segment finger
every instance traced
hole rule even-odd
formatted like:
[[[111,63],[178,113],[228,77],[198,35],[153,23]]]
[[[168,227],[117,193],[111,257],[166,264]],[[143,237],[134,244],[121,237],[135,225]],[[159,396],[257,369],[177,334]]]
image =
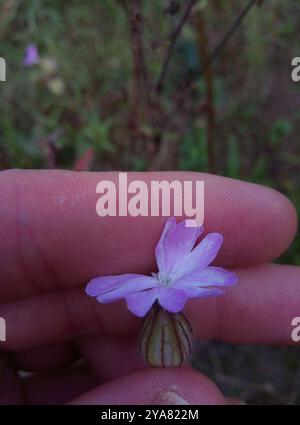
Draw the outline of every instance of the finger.
[[[89,367],[83,364],[64,369],[56,372],[35,374],[25,378],[21,378],[17,370],[1,355],[0,372],[0,404],[55,404],[63,404],[99,385],[99,381]]]
[[[110,274],[148,272],[155,269],[154,250],[162,229],[164,220],[158,217],[110,217],[100,218],[96,213],[96,202],[99,197],[96,193],[96,185],[102,179],[111,179],[116,182],[118,175],[114,173],[80,173],[57,171],[7,171],[0,174],[1,203],[0,208],[0,271],[1,275],[0,298],[2,302],[20,298],[52,289],[82,285],[97,276]],[[285,197],[273,190],[252,184],[216,176],[197,173],[134,173],[129,175],[131,180],[142,179],[150,186],[151,181],[165,179],[172,180],[205,180],[205,224],[206,232],[222,232],[225,241],[218,260],[221,265],[241,266],[253,264],[273,259],[282,253],[290,243],[296,231],[296,215],[293,206]]]
[[[103,383],[114,379],[126,374],[131,373],[140,368],[145,367],[145,364],[139,351],[138,343],[137,339],[119,338],[103,335],[82,338],[76,344],[82,356],[88,363],[99,379],[101,383]]]
[[[13,369],[13,367],[9,364],[7,356],[1,355],[0,360],[0,405],[17,404],[24,404],[24,396],[22,388],[20,379],[17,371]]]
[[[50,373],[38,374],[27,378],[22,381],[22,385],[26,396],[27,404],[55,405],[60,404],[64,404],[99,385],[99,381],[89,369],[84,365],[72,368],[68,368],[58,372]]]
[[[196,404],[200,405],[225,404],[224,398],[214,383],[206,377],[198,372],[188,369],[182,368],[168,369],[148,368],[125,376],[105,384],[72,401],[71,404],[98,404],[96,405],[111,404],[115,405],[122,404],[136,405],[141,404],[180,405]]]
[[[300,268],[296,267],[270,264],[237,270],[240,279],[238,285],[227,290],[225,296],[199,300],[190,300],[186,309],[186,313],[195,332],[195,337],[207,339],[214,338],[233,343],[259,343],[292,344],[291,334],[292,330],[291,323],[293,317],[299,316],[300,282]],[[52,344],[77,337],[92,334],[97,334],[135,338],[141,325],[140,320],[127,311],[124,301],[111,304],[101,305],[94,300],[86,296],[83,289],[76,288],[63,291],[56,291],[31,298],[0,305],[0,316],[6,318],[7,328],[7,341],[1,343],[0,349],[7,350],[15,350]]]
[[[35,349],[23,350],[18,351],[11,354],[12,362],[16,369],[34,372],[47,372],[56,370],[67,366],[74,362],[78,357],[78,356],[73,345],[69,343],[64,343],[64,344],[49,346]]]

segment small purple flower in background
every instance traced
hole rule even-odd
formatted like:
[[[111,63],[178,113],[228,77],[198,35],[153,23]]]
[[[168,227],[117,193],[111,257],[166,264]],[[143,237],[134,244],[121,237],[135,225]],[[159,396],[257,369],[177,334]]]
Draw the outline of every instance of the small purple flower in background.
[[[215,259],[223,242],[223,236],[218,233],[209,233],[200,243],[195,246],[197,239],[203,231],[203,227],[186,227],[184,220],[177,225],[174,217],[167,220],[160,239],[155,251],[158,268],[158,272],[148,276],[136,274],[126,274],[113,276],[99,277],[91,280],[86,287],[86,293],[96,298],[100,303],[110,303],[125,298],[128,309],[138,317],[144,317],[149,311],[154,303],[158,302],[161,307],[168,312],[176,314],[182,311],[189,298],[201,298],[215,296],[224,294],[224,288],[237,283],[237,275],[220,267],[210,266],[211,262]]]
[[[36,45],[32,44],[28,44],[25,51],[25,55],[23,61],[23,65],[29,67],[34,65],[38,63],[39,61],[39,54]]]

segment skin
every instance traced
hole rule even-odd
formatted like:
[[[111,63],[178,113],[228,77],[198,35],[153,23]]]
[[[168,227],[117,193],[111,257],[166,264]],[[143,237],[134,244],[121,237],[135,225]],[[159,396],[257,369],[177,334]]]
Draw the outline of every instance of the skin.
[[[141,321],[128,312],[123,301],[103,306],[84,294],[84,286],[92,277],[123,273],[148,273],[155,270],[154,249],[166,219],[158,217],[97,217],[95,207],[98,196],[95,191],[96,184],[102,179],[117,180],[116,173],[80,173],[65,171],[34,171],[10,170],[0,173],[0,277],[0,316],[7,320],[7,342],[0,342],[0,403],[33,403],[116,404],[120,403],[139,404],[173,404],[180,403],[209,404],[225,404],[226,400],[214,383],[200,373],[188,367],[164,370],[144,367],[137,348],[137,336]],[[221,232],[225,242],[214,264],[234,269],[239,276],[239,284],[229,289],[223,297],[189,301],[185,312],[191,323],[197,338],[208,339],[212,338],[235,343],[291,344],[291,319],[299,315],[300,284],[300,267],[278,265],[270,263],[286,250],[297,232],[297,217],[294,207],[286,197],[269,188],[221,177],[197,173],[132,173],[129,178],[143,180],[148,183],[151,179],[205,180],[205,233]],[[37,372],[34,376],[18,377],[16,369]],[[71,368],[68,366],[81,357],[85,358]]]

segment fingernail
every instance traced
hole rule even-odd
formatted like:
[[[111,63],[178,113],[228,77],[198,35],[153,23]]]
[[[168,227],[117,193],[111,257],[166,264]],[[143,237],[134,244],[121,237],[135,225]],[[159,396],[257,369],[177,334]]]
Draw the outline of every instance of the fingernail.
[[[190,403],[174,390],[163,390],[159,392],[158,392],[155,397],[151,400],[150,404],[165,405],[189,405]]]

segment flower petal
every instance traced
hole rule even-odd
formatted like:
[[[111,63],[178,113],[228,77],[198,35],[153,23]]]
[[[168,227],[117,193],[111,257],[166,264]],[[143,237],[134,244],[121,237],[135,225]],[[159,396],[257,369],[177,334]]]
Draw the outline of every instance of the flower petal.
[[[145,290],[154,288],[157,284],[157,280],[151,277],[142,275],[133,279],[128,279],[123,283],[120,282],[118,287],[110,291],[102,293],[96,296],[98,301],[104,303],[109,303],[117,300],[133,293],[140,292]]]
[[[173,255],[175,252],[177,256],[181,256],[186,254],[190,252],[194,246],[198,237],[199,237],[203,230],[203,226],[197,227],[186,227],[186,219],[177,225],[168,235],[166,239],[167,248],[171,250]]]
[[[194,287],[190,287],[185,289],[186,294],[188,298],[204,298],[208,297],[224,295],[225,292],[226,291],[220,288],[208,288]]]
[[[175,289],[172,287],[160,287],[159,289],[158,296],[159,304],[168,311],[172,313],[177,313],[181,311],[184,307],[188,298],[188,297],[185,290],[181,289]]]
[[[157,298],[157,288],[152,289],[134,293],[126,296],[126,300],[128,309],[134,314],[139,317],[144,317],[150,309]]]
[[[166,239],[168,235],[176,226],[176,220],[174,217],[170,217],[167,221],[164,228],[159,241],[156,247],[155,252],[158,267],[160,270],[165,268],[167,263],[167,254],[166,243]]]
[[[230,286],[236,284],[238,279],[236,274],[219,267],[210,266],[201,272],[193,272],[189,274],[183,276],[179,278],[177,282],[174,282],[173,287],[180,288],[185,288],[191,286],[197,287],[218,286]]]
[[[174,226],[174,221],[169,224],[166,232],[164,231],[161,238],[156,247],[156,257],[160,275],[166,277],[174,273],[184,256],[188,255],[191,251],[195,244],[197,239],[203,231],[203,226],[199,227],[186,227],[186,220],[185,220]],[[169,219],[167,223],[168,224],[170,219]]]
[[[154,279],[148,276],[145,276],[141,274],[133,274],[127,273],[129,274],[124,274],[113,276],[109,276],[97,277],[89,282],[85,288],[85,292],[92,297],[97,297],[100,295],[118,288],[128,283],[131,283],[136,281],[140,282],[142,280],[148,279],[152,279],[152,281],[155,285]]]
[[[172,278],[173,281],[177,280],[181,277],[196,271],[199,272],[204,271],[207,266],[214,260],[222,244],[223,240],[223,235],[216,233],[210,233],[193,249],[191,253],[180,262],[180,266],[173,275]]]

